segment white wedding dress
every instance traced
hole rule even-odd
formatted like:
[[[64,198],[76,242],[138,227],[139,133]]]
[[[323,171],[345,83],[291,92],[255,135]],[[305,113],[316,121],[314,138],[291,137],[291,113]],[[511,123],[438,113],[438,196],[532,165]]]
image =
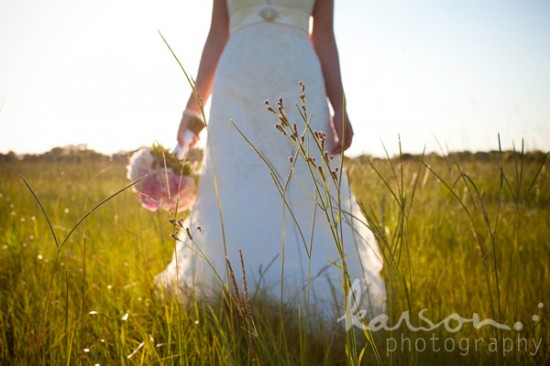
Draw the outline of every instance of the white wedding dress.
[[[291,140],[276,129],[277,116],[267,111],[264,101],[268,99],[275,110],[278,98],[282,97],[290,122],[296,122],[301,135],[306,127],[294,104],[300,104],[298,81],[304,81],[307,107],[312,131],[326,131],[328,144],[335,144],[329,121],[329,111],[321,67],[309,38],[309,21],[315,0],[228,0],[231,34],[218,66],[213,88],[207,132],[207,147],[195,205],[185,222],[172,261],[155,280],[158,287],[168,290],[178,289],[181,297],[190,296],[192,291],[200,298],[207,298],[219,292],[223,283],[228,283],[226,256],[231,264],[240,289],[242,274],[239,251],[242,250],[250,296],[266,296],[277,302],[304,308],[331,318],[343,315],[345,300],[341,284],[343,273],[337,265],[342,263],[326,213],[314,202],[327,199],[324,193],[317,194],[311,171],[301,158],[297,158],[293,166],[288,159],[297,151]],[[350,282],[359,278],[363,296],[361,306],[371,315],[384,311],[386,293],[381,275],[382,261],[374,236],[368,229],[344,175],[341,182],[341,216],[335,232],[343,244]],[[337,191],[333,183],[330,189],[333,205],[338,206]],[[320,152],[312,150],[318,165],[322,161]],[[329,217],[335,217],[338,207],[328,208]],[[337,156],[331,162],[331,167],[338,167],[341,159]],[[306,134],[305,140],[312,142],[312,136]]]

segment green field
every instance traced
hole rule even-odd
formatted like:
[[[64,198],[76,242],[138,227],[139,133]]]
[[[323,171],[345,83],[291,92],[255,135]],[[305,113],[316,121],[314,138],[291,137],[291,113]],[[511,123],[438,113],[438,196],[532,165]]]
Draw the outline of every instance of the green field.
[[[364,334],[358,327],[346,332],[341,324],[327,325],[324,332],[309,333],[290,309],[282,315],[266,304],[252,303],[251,315],[240,316],[234,301],[226,298],[217,304],[196,303],[184,308],[172,299],[159,299],[151,281],[170,260],[174,244],[170,213],[144,211],[132,190],[123,191],[92,212],[73,232],[76,223],[98,203],[128,185],[124,159],[109,159],[93,154],[77,153],[19,160],[4,156],[0,164],[0,365],[122,365],[126,364],[155,365],[337,365],[368,364],[403,365],[478,364],[542,365],[550,362],[548,317],[550,306],[550,162],[546,153],[506,152],[416,156],[403,155],[392,159],[355,158],[346,162],[351,183],[384,253],[384,275],[388,291],[388,326],[395,325],[407,310],[412,327],[403,322],[397,329]],[[486,325],[476,330],[472,323],[461,319],[472,319],[473,313],[512,328],[508,330]],[[430,331],[416,331],[412,328],[445,321]],[[51,221],[51,229],[40,206],[39,201]],[[39,203],[24,182],[22,176],[38,197]]]

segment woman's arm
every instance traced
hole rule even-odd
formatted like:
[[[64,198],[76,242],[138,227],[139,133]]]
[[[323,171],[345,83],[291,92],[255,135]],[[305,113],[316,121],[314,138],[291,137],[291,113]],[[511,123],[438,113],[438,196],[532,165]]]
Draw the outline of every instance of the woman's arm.
[[[334,115],[332,123],[336,136],[336,145],[331,153],[339,153],[347,149],[351,144],[353,137],[353,130],[345,109],[344,100],[344,94],[341,75],[338,53],[333,27],[334,0],[317,0],[313,12],[313,27],[311,37],[312,43],[320,61],[324,78],[327,95],[334,111]]]
[[[195,85],[203,103],[206,103],[211,93],[213,81],[219,59],[225,47],[229,34],[229,21],[226,0],[214,0],[213,4],[211,24],[209,32],[202,53],[196,80]],[[187,127],[191,116],[184,114],[180,122],[177,135],[178,143],[182,146],[184,145],[183,138],[183,134]],[[187,103],[186,110],[200,114],[200,107],[193,93]]]

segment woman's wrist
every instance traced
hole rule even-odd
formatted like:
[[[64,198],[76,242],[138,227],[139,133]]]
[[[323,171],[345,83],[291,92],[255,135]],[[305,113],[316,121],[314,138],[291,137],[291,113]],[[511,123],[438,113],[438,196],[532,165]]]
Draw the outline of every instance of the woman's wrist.
[[[188,108],[183,111],[182,116],[187,119],[187,124],[186,129],[197,135],[204,129],[205,125],[202,114],[198,112]]]
[[[182,112],[182,116],[186,116],[192,118],[198,118],[202,120],[202,113],[201,115],[200,111],[197,111],[191,108],[187,108]]]

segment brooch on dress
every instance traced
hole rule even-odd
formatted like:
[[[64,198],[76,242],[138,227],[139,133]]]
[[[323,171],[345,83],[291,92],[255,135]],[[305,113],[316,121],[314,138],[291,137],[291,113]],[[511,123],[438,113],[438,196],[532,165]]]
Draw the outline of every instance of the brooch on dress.
[[[276,19],[279,15],[278,11],[274,8],[270,6],[266,7],[265,7],[259,11],[259,14],[266,22],[270,22]]]

